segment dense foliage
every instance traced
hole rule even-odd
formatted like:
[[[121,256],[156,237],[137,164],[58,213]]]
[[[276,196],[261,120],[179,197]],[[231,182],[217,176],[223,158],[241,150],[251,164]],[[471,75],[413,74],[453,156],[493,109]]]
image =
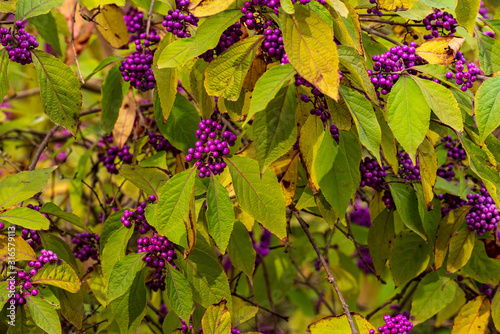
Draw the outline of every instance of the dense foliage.
[[[500,39],[500,4],[493,0],[223,0],[9,0],[0,2],[0,229],[0,333],[195,333],[228,334],[251,333],[418,333],[483,334],[500,332],[500,132]]]

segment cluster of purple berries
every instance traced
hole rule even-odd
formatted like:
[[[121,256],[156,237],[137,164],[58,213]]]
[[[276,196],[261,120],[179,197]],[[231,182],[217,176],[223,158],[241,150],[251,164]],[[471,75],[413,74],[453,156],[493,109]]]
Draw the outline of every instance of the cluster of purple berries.
[[[140,33],[138,37],[134,42],[136,46],[136,51],[140,51],[143,50],[143,44],[145,48],[146,47],[149,47],[159,43],[161,41],[161,37],[158,35],[156,31],[152,30],[148,35],[145,33]]]
[[[193,329],[193,324],[191,323],[192,319],[193,316],[191,314],[190,318],[190,322],[189,326],[187,325],[185,321],[180,318],[179,318],[181,322],[181,332],[186,333],[189,331],[187,330],[192,331]]]
[[[133,158],[133,154],[129,152],[130,146],[126,143],[120,150],[117,145],[112,145],[108,148],[107,148],[105,153],[102,152],[98,153],[98,161],[103,163],[107,170],[111,174],[118,174],[117,164],[116,159],[117,157],[121,161],[126,164],[130,164]],[[113,139],[112,136],[105,136],[99,141],[98,146],[101,147],[107,147],[109,143],[113,143]]]
[[[387,167],[383,165],[381,166],[376,160],[369,157],[365,157],[365,159],[361,161],[359,169],[361,173],[361,187],[371,187],[379,191],[387,188],[384,179],[387,175]]]
[[[244,7],[240,8],[243,15],[241,18],[241,22],[243,22],[249,30],[253,30],[262,31],[263,29],[272,25],[272,21],[268,20],[264,23],[263,17],[253,5],[253,2],[259,3],[259,0],[254,0],[251,2],[245,2]]]
[[[168,32],[170,32],[179,38],[184,38],[191,37],[191,34],[189,30],[189,25],[197,27],[199,19],[191,14],[185,14],[179,9],[174,10],[169,10],[162,24]]]
[[[38,246],[42,245],[42,241],[39,235],[37,230],[23,229],[21,233],[22,238],[27,241],[28,244],[35,250]],[[27,207],[28,208],[39,212],[40,208],[36,205],[28,204]],[[47,218],[48,218],[47,214],[43,213],[41,214]]]
[[[489,12],[489,8],[484,6],[484,1],[480,1],[480,3],[479,14],[484,17],[482,18],[489,19],[490,17]]]
[[[467,201],[466,201],[462,199],[458,196],[447,193],[443,194],[438,194],[437,197],[442,203],[441,204],[441,213],[443,217],[445,216],[451,211],[455,209],[463,206],[467,204]]]
[[[167,308],[165,303],[162,303],[159,308],[159,310],[158,319],[160,323],[164,323],[163,322],[165,318],[168,313],[168,308]]]
[[[376,6],[372,8],[368,8],[367,11],[368,14],[378,15],[379,17],[383,16],[383,13],[379,10],[377,6]],[[377,0],[370,0],[369,2],[372,4],[376,4],[377,2]]]
[[[372,334],[379,333],[377,334],[409,334],[413,327],[413,323],[407,319],[408,318],[400,314],[393,317],[389,315],[384,316],[385,325],[378,328],[378,332],[377,333],[374,329],[370,329],[369,333]]]
[[[146,264],[146,266],[154,269],[154,277],[152,281],[148,282],[148,286],[154,291],[163,290],[165,289],[165,276],[166,278],[165,270],[169,263],[175,268],[177,268],[173,261],[177,258],[177,254],[174,248],[174,244],[165,237],[154,233],[152,237],[146,237],[137,239],[138,247],[137,253],[147,253],[143,260]]]
[[[98,250],[100,237],[99,235],[88,232],[83,233],[79,233],[71,240],[75,245],[73,249],[73,253],[76,258],[83,262],[91,258],[94,260],[98,260],[99,252]]]
[[[154,88],[156,82],[152,68],[154,52],[146,48],[143,53],[138,51],[131,54],[124,60],[119,68],[122,73],[123,80],[131,83],[131,86],[143,92]]]
[[[189,148],[186,157],[186,161],[196,160],[195,165],[199,171],[199,178],[209,177],[212,172],[215,175],[222,173],[227,164],[222,159],[222,157],[228,155],[230,146],[234,146],[237,138],[233,133],[227,130],[222,133],[222,125],[215,120],[205,119],[199,123],[199,129],[196,130],[196,136],[199,140],[195,144],[195,148]]]
[[[37,296],[39,292],[37,284],[32,284],[30,281],[32,277],[38,273],[38,270],[42,268],[44,264],[48,263],[49,261],[58,259],[57,255],[51,250],[48,251],[42,248],[41,254],[36,261],[29,261],[28,266],[32,268],[29,272],[21,271],[17,272],[18,280],[17,284],[21,287],[18,292],[12,296],[15,300],[15,306],[22,305],[26,303],[26,295]],[[11,290],[15,290],[16,281],[10,280],[7,289]]]
[[[244,7],[241,8],[242,13],[246,14],[249,10],[254,9],[254,13],[255,11],[255,7],[253,6],[257,6],[266,7],[274,11],[274,12],[277,16],[279,13],[279,9],[281,5],[279,0],[251,0],[253,1],[248,1],[244,3]],[[247,20],[245,22],[250,30],[255,28],[251,28],[247,21],[252,19],[254,17],[246,16]]]
[[[416,164],[414,165],[408,154],[402,152],[398,154],[399,158],[399,169],[398,174],[407,181],[421,180],[418,157],[416,159]]]
[[[477,75],[481,73],[481,70],[475,66],[475,64],[471,62],[467,63],[467,71],[464,72],[464,65],[466,61],[461,52],[459,51],[455,57],[457,60],[455,64],[455,68],[456,72],[455,75],[452,71],[446,72],[446,78],[450,80],[454,78],[457,85],[460,85],[461,90],[465,91],[469,88],[473,88],[473,84],[477,79]]]
[[[466,195],[468,200],[467,205],[471,205],[472,207],[465,219],[469,229],[474,231],[479,236],[483,235],[484,233],[492,231],[498,227],[498,223],[500,220],[500,214],[492,198],[484,186],[480,188],[480,193],[470,194]]]
[[[456,161],[461,161],[466,159],[467,157],[466,152],[463,148],[461,142],[460,144],[457,140],[453,140],[451,136],[449,135],[441,138],[441,142],[444,143],[445,148],[448,150],[447,156],[452,159]]]
[[[260,263],[264,257],[268,255],[270,250],[269,249],[271,241],[271,237],[272,235],[270,231],[265,228],[263,228],[261,236],[260,241],[259,243],[256,242],[253,235],[253,232],[250,232],[250,236],[252,241],[253,246],[256,252],[259,256],[256,257],[256,264]]]
[[[144,20],[144,14],[134,7],[130,7],[126,13],[123,17],[126,24],[127,30],[130,35],[130,41],[134,41],[140,37],[138,36],[146,30],[146,26]]]
[[[273,59],[277,60],[282,61],[282,58],[285,53],[282,33],[280,29],[277,28],[273,29],[269,28],[264,31],[265,40],[262,45],[262,49],[265,59],[267,63],[272,63]]]
[[[211,62],[215,57],[220,55],[223,52],[240,40],[240,38],[243,34],[243,31],[241,29],[241,25],[238,21],[228,28],[223,32],[216,47],[213,49],[208,50],[199,56],[199,57],[203,59],[207,62]]]
[[[338,145],[339,143],[340,136],[339,132],[338,127],[334,124],[333,123],[330,127],[330,132],[334,140],[335,140]]]
[[[154,132],[150,132],[148,135],[149,139],[149,143],[154,147],[157,152],[162,151],[171,152],[175,154],[181,153],[180,152],[180,150],[179,150],[172,145],[167,139],[160,134],[155,134]]]
[[[453,165],[452,163],[448,163],[441,166],[437,169],[437,176],[438,176],[448,181],[452,181],[455,176],[455,172],[453,169]]]
[[[31,50],[39,46],[39,44],[34,36],[25,31],[23,22],[18,20],[14,24],[13,30],[4,27],[0,28],[0,40],[2,45],[8,53],[10,60],[19,63],[23,65],[28,64],[32,62]]]
[[[368,246],[363,245],[359,247],[359,253],[357,250],[356,253],[357,260],[356,262],[357,266],[365,273],[368,274],[372,273],[373,269],[373,263],[372,259],[370,255]]]
[[[483,284],[479,287],[479,291],[482,293],[491,300],[494,296],[496,293],[498,289],[498,286],[495,287],[489,284]]]
[[[388,210],[395,209],[395,203],[393,199],[392,195],[389,189],[388,189],[384,191],[382,199],[385,205]]]
[[[148,203],[144,201],[139,204],[136,210],[125,210],[121,219],[124,226],[128,228],[132,226],[132,222],[135,222],[134,226],[134,230],[138,230],[139,234],[144,234],[151,230],[155,228],[148,224],[145,215],[145,209]],[[147,200],[152,203],[156,200],[156,195],[150,195]]]
[[[361,206],[360,202],[356,201],[356,210],[352,210],[350,213],[349,218],[351,222],[351,223],[366,227],[370,227],[372,223],[371,220],[369,209],[367,206]]]
[[[425,29],[431,31],[431,34],[424,35],[424,39],[426,40],[434,38],[446,34],[446,31],[450,32],[450,35],[454,34],[458,25],[457,21],[452,14],[436,9],[434,13],[428,15],[422,22],[425,26]],[[439,29],[441,29],[441,34],[440,33]]]
[[[399,74],[394,72],[399,72],[406,68],[423,64],[425,61],[420,56],[416,54],[417,43],[413,41],[406,45],[393,47],[388,51],[380,55],[375,55],[371,57],[374,62],[373,70],[367,70],[373,84],[377,92],[377,96],[388,94],[399,78]]]

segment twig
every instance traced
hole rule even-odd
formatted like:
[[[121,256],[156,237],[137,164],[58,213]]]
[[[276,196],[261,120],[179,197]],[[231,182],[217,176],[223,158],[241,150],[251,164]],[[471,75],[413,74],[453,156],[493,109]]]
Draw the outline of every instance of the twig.
[[[269,275],[267,269],[267,267],[264,261],[264,259],[259,253],[259,256],[261,260],[260,262],[262,266],[263,271],[263,275],[265,280],[267,294],[271,309],[274,313],[275,311],[274,303],[272,299],[272,295],[270,285]],[[275,332],[276,332],[277,325],[277,321],[278,321],[276,314],[273,320],[274,333]]]
[[[307,224],[301,217],[299,211],[294,211],[294,214],[308,238],[310,242],[317,254],[324,268],[328,275],[328,281],[331,283],[335,290],[337,295],[341,301],[342,307],[349,323],[351,330],[351,334],[357,334],[358,332],[354,324],[350,313],[349,308],[337,284],[336,280],[331,271],[313,237],[310,232]]]
[[[97,193],[94,188],[95,187],[92,187],[88,184],[82,179],[81,182],[89,188],[96,197],[103,211],[105,211],[105,208],[102,203]]]
[[[1,158],[15,169],[17,172],[21,172],[21,169],[13,162],[9,159],[7,157],[4,153],[5,152],[0,151],[0,158]]]
[[[403,46],[403,44],[393,39],[388,37],[382,33],[376,30],[362,25],[361,28],[364,31],[368,33],[382,38],[394,44],[401,46]]]
[[[78,70],[79,78],[82,84],[86,83],[85,82],[81,73],[80,67],[79,65],[77,53],[75,45],[74,28],[75,24],[75,20],[76,10],[79,2],[75,2],[74,8],[72,13],[71,22],[71,43],[75,58],[75,62]]]
[[[360,13],[357,14],[361,17],[380,17],[376,14]],[[388,14],[383,14],[383,16],[398,17],[400,17],[401,16],[397,14],[393,14],[387,13]]]
[[[53,134],[56,132],[59,127],[59,125],[57,125],[50,129],[43,140],[40,144],[30,165],[28,168],[28,171],[32,171],[34,170],[39,159],[44,150]]]
[[[0,21],[0,24],[13,24],[16,22],[11,20],[6,20],[6,21],[4,20],[2,21]]]
[[[160,333],[164,332],[163,331],[161,327],[162,326],[160,326],[154,321],[152,319],[149,315],[146,315],[144,319],[146,320],[146,323],[150,323],[149,322],[153,324],[154,326],[160,330]],[[154,332],[151,327],[149,328],[151,329],[153,333]]]
[[[374,22],[392,25],[397,25],[406,27],[419,26],[417,27],[427,26],[423,24],[404,23],[400,23],[389,20],[380,19],[374,18],[360,18],[360,21],[370,22]]]
[[[413,281],[413,280],[407,283],[398,294],[395,295],[379,306],[367,315],[365,318],[368,320],[375,314],[382,309],[396,300],[399,301],[405,294],[410,285]]]
[[[149,36],[149,34],[151,26],[151,22],[154,8],[155,0],[152,0],[150,6],[149,12],[148,15],[146,31],[146,36]]]
[[[105,322],[108,322],[109,319],[105,319],[101,321],[82,330],[82,333],[84,333],[88,330],[92,328],[96,327]]]
[[[288,322],[289,317],[285,316],[282,315],[265,307],[258,304],[243,296],[242,296],[235,292],[234,292],[230,294],[241,299],[244,301],[249,303],[253,305],[254,306],[258,307],[258,308],[268,312]]]

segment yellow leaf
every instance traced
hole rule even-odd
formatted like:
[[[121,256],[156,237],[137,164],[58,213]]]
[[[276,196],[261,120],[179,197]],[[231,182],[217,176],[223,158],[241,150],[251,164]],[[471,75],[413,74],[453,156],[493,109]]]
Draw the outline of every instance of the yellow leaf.
[[[350,326],[346,315],[344,314],[338,316],[332,316],[326,317],[309,325],[308,330],[313,334],[342,334],[351,333]],[[376,328],[371,324],[367,320],[357,313],[351,312],[351,316],[354,324],[359,334],[368,334],[371,328],[372,329],[376,330]]]
[[[122,148],[126,142],[128,138],[132,132],[135,120],[136,114],[136,104],[133,92],[131,87],[125,97],[120,108],[118,117],[112,132],[114,141],[120,149]]]
[[[437,157],[433,146],[429,139],[425,137],[425,139],[419,147],[418,149],[418,153],[420,164],[420,172],[422,184],[423,192],[424,199],[427,206],[431,203],[434,196],[433,189],[434,185],[436,181],[436,175],[438,166]]]
[[[465,40],[464,38],[448,36],[443,37],[439,37],[431,39],[423,43],[418,47],[416,49],[416,54],[418,55],[431,64],[444,65],[449,66]]]
[[[309,182],[313,189],[313,192],[317,192],[319,185],[314,166],[314,161],[316,160],[319,147],[322,141],[323,136],[325,132],[323,125],[319,117],[313,115],[310,116],[302,127],[300,133],[299,144],[301,159],[305,165],[306,172],[308,176]]]
[[[287,207],[292,203],[295,196],[297,181],[298,171],[299,151],[291,150],[283,156],[269,166],[278,177],[278,180],[280,180],[280,185],[284,193],[286,204]]]
[[[472,254],[474,246],[475,237],[475,233],[468,228],[464,228],[461,230],[451,238],[449,248],[449,253],[447,263],[447,274],[451,274],[457,271],[465,265],[469,260]]]
[[[231,316],[227,307],[226,306],[226,300],[224,299],[217,304],[209,306],[204,315],[202,319],[202,325],[204,333],[223,334],[230,334],[231,330]]]
[[[333,29],[315,13],[309,10],[300,4],[295,4],[295,13],[293,16],[281,12],[280,17],[282,25],[284,44],[286,53],[290,62],[300,75],[320,90],[323,94],[327,95],[336,101],[338,101],[339,76],[338,72],[339,64],[337,47],[333,40]]]
[[[20,236],[11,236],[0,234],[0,262],[4,263],[8,263],[8,261],[21,261],[25,260],[27,261],[36,260],[37,257],[31,246]]]
[[[125,22],[123,18],[123,14],[117,6],[113,5],[106,5],[101,9],[101,13],[95,17],[95,22],[97,22],[97,28],[104,38],[114,48],[123,48],[128,46],[129,40],[129,34]]]
[[[470,301],[461,308],[458,314],[455,318],[451,334],[481,334],[486,333],[488,326],[488,322],[490,314],[490,302],[486,296],[479,296]]]
[[[188,8],[191,13],[198,17],[205,17],[214,15],[219,13],[225,10],[235,2],[235,0],[197,0],[191,2]]]
[[[414,1],[412,0],[379,0],[378,3],[378,8],[381,9],[389,11],[405,11],[411,9],[413,6]]]

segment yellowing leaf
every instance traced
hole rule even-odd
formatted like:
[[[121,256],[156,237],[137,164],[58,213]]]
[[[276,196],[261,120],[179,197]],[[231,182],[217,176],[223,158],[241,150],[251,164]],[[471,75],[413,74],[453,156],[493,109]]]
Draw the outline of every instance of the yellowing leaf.
[[[308,330],[313,334],[342,334],[351,333],[351,329],[346,315],[345,314],[338,316],[332,316],[326,317],[309,325]],[[368,334],[371,328],[372,329],[376,330],[376,328],[360,315],[356,313],[351,312],[351,316],[354,324],[359,334]]]
[[[210,306],[206,311],[202,319],[202,325],[204,333],[217,334],[230,334],[231,330],[231,317],[229,312],[226,306],[226,301],[224,298],[220,303]]]
[[[453,60],[457,52],[461,47],[466,40],[463,38],[448,36],[444,37],[439,37],[431,39],[423,43],[418,47],[416,49],[416,54],[423,58],[425,60],[432,64],[444,65],[449,66]]]
[[[315,13],[310,11],[300,4],[295,4],[295,12],[294,16],[283,13],[279,13],[282,25],[284,44],[286,53],[291,64],[299,73],[303,77],[326,95],[337,101],[339,97],[338,89],[339,85],[338,62],[339,64],[337,47],[333,40],[333,29]]]
[[[224,97],[231,101],[235,101],[239,98],[242,85],[248,70],[256,54],[258,48],[263,40],[263,36],[255,35],[238,42],[232,46],[210,63],[206,70],[204,83],[208,94],[212,96]]]
[[[298,170],[299,152],[294,150],[291,150],[286,154],[273,163],[269,166],[278,177],[280,181],[280,185],[282,189],[285,196],[286,206],[288,206],[292,203],[295,196],[297,183]]]
[[[20,261],[25,260],[27,261],[36,260],[37,257],[31,246],[20,236],[16,236],[10,237],[6,235],[0,234],[0,261],[3,263],[8,263],[8,261]]]
[[[475,235],[473,231],[468,228],[464,228],[451,238],[449,248],[449,254],[447,262],[447,273],[449,274],[453,273],[457,271],[465,265],[469,260],[472,254],[474,247]]]
[[[341,17],[347,18],[349,14],[349,11],[345,4],[340,0],[326,0],[327,4],[334,8],[335,11],[339,13]]]
[[[473,36],[474,32],[474,28],[476,17],[480,7],[480,0],[456,0],[456,6],[455,11],[457,20],[459,25],[463,26],[467,31],[470,36]]]
[[[317,116],[310,116],[302,127],[300,132],[299,143],[299,147],[301,155],[301,159],[304,164],[310,184],[317,190],[319,187],[318,180],[316,176],[316,172],[314,167],[314,163],[316,159],[319,148],[322,142],[322,138],[325,132],[322,122]]]
[[[492,315],[493,323],[494,323],[497,330],[500,330],[500,294],[498,293],[496,293],[492,301],[491,310],[492,308]]]
[[[113,5],[106,5],[101,9],[101,13],[95,17],[95,21],[98,23],[97,28],[104,38],[114,48],[122,48],[127,46],[129,42],[129,36],[125,22],[123,18],[123,14],[117,6]]]
[[[61,260],[57,260],[55,261],[51,261],[43,266],[33,278],[32,276],[31,283],[36,284],[43,284],[52,285],[65,290],[71,293],[75,293],[79,291],[81,283],[77,275],[71,266],[65,262]]]
[[[459,313],[455,318],[451,334],[481,334],[486,333],[490,312],[490,302],[486,296],[479,296],[470,301],[460,309]]]
[[[193,15],[197,17],[205,17],[214,15],[221,12],[225,10],[235,2],[235,0],[197,0],[191,2],[188,8]]]
[[[135,120],[136,114],[136,104],[133,92],[131,88],[127,95],[124,99],[122,104],[120,108],[118,118],[113,129],[113,138],[118,147],[122,148],[132,132]]]
[[[405,11],[411,9],[413,6],[414,1],[412,0],[379,0],[377,4],[379,9],[383,9],[389,11]]]
[[[438,165],[437,156],[435,152],[434,148],[431,142],[426,137],[418,149],[418,153],[420,164],[420,173],[422,181],[423,194],[426,205],[429,205],[434,197],[433,188],[436,181],[436,176]]]

